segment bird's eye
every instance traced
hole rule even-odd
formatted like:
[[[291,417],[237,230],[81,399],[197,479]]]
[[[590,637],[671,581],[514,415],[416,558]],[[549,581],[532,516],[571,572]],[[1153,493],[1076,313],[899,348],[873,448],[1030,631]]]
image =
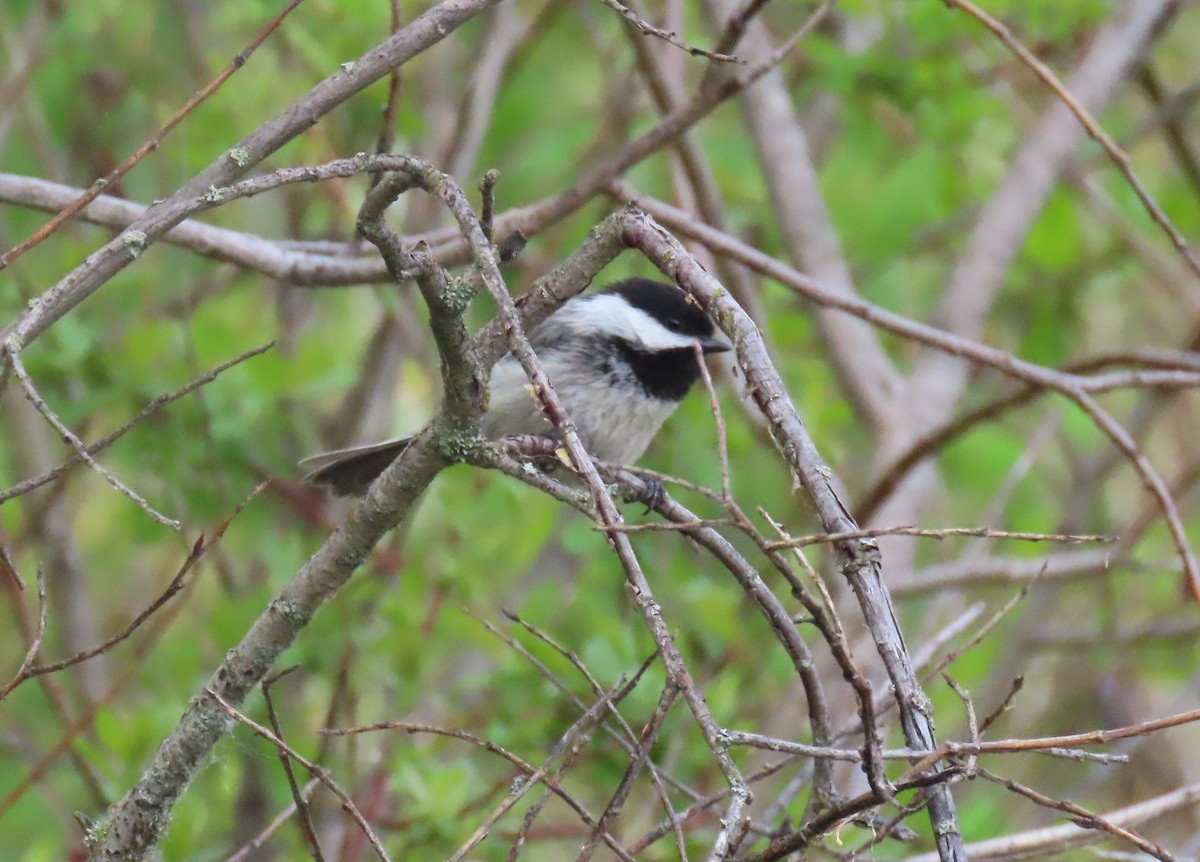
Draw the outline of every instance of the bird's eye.
[[[683,329],[683,323],[681,319],[676,317],[677,318],[671,318],[666,321],[666,327],[672,331],[678,332]]]

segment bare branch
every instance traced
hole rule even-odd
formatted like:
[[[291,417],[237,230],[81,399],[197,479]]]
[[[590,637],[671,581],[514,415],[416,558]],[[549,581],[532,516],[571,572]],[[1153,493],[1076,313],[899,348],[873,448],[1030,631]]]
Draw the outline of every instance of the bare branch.
[[[736,56],[707,50],[686,44],[680,40],[675,32],[667,31],[654,26],[640,18],[632,11],[618,0],[601,0],[604,4],[619,14],[627,23],[631,27],[643,34],[660,39],[682,50],[695,57],[703,57],[713,62],[743,64],[747,62]]]
[[[1175,857],[1160,845],[1122,827],[1067,800],[1055,799],[1013,780],[1000,777],[982,768],[975,768],[975,773],[1041,805],[1073,815],[1073,821],[1082,828],[1103,831],[1127,842],[1162,862],[1175,862]]]
[[[221,262],[227,262],[277,279],[295,287],[328,287],[379,283],[388,279],[386,268],[378,257],[362,258],[345,256],[349,245],[340,242],[319,253],[306,246],[299,248],[290,243],[185,219],[162,235],[161,241]],[[34,177],[0,173],[0,201],[41,210],[60,210],[81,193],[80,189]],[[76,215],[77,220],[123,231],[140,221],[151,210],[148,206],[101,194]]]
[[[968,245],[956,264],[950,281],[932,319],[951,331],[974,339],[980,334],[1006,270],[1062,172],[1073,157],[1083,136],[1083,129],[1066,105],[1058,101],[1046,108],[1017,151],[1002,182],[983,207],[974,226]],[[1120,7],[1100,31],[1065,86],[1080,104],[1095,110],[1102,108],[1127,74],[1158,26],[1176,5],[1172,0],[1153,0]],[[945,419],[960,398],[968,372],[963,363],[949,356],[931,353],[919,358],[908,383],[910,392],[920,394],[926,428]]]
[[[23,660],[13,677],[0,691],[0,702],[25,679],[30,676],[30,671],[41,649],[46,628],[48,608],[46,598],[46,592],[44,570],[43,566],[39,565],[37,571],[38,618],[37,626]]]
[[[1098,143],[1124,177],[1153,221],[1164,231],[1195,274],[1200,277],[1200,261],[1192,252],[1188,244],[1133,171],[1129,155],[1107,134],[1084,106],[1057,77],[1051,69],[1043,63],[1011,33],[1007,27],[969,0],[943,0],[948,7],[966,12],[989,30],[1045,83],[1077,119],[1089,136]],[[1174,12],[1175,3],[1168,2],[1155,9],[1146,10],[1155,14],[1155,24]]]
[[[234,519],[241,513],[252,500],[268,486],[269,482],[264,482],[257,485],[238,506],[216,526],[210,537],[202,535],[197,539],[184,562],[165,590],[144,609],[135,616],[133,620],[119,632],[98,645],[60,661],[29,667],[25,676],[29,678],[59,671],[104,653],[128,638],[136,631],[155,613],[183,589],[189,583],[187,576],[195,566],[222,538]],[[5,691],[0,693],[0,701],[7,695]]]
[[[481,212],[480,216],[481,224],[484,235],[489,242],[493,242],[493,229],[495,198],[495,188],[500,178],[499,170],[491,169],[486,172],[479,185],[481,196]]]
[[[1072,544],[1093,542],[1106,543],[1117,541],[1116,537],[1090,534],[1057,534],[998,530],[986,528],[967,527],[931,529],[906,526],[865,529],[840,533],[799,537],[768,543],[768,549],[800,548],[815,544],[832,543],[853,539],[893,535],[916,536],[941,540],[949,537],[964,536],[1037,542],[1045,541]]]
[[[98,196],[106,188],[115,183],[147,155],[155,150],[164,138],[198,106],[219,89],[226,80],[243,67],[252,54],[280,25],[302,0],[290,0],[283,9],[261,29],[252,42],[234,57],[227,67],[208,84],[194,95],[123,162],[102,178],[96,180],[90,188],[24,241],[0,255],[0,270],[4,269],[24,253],[44,240],[69,218],[77,213]]]
[[[27,310],[1,334],[5,345],[13,334],[21,346],[27,346],[45,330],[137,258],[149,246],[190,214],[190,202],[208,193],[210,189],[228,184],[311,126],[313,122],[392,70],[441,40],[482,10],[499,0],[445,0],[417,18],[385,42],[355,60],[345,64],[276,117],[261,126],[157,206],[151,207],[145,214],[41,296],[35,306]]]
[[[226,862],[244,862],[272,836],[296,813],[298,800],[296,798],[287,806],[257,835],[224,861]],[[300,789],[299,798],[307,802],[320,783],[318,779],[312,778]]]
[[[1093,843],[1104,837],[1104,833],[1084,828],[1074,824],[1063,825],[1038,829],[990,840],[973,843],[967,846],[971,859],[978,861],[1023,858],[1060,852],[1064,850]],[[1174,811],[1200,803],[1200,783],[1179,788],[1161,795],[1102,815],[1106,822],[1124,828],[1131,827]],[[909,857],[907,862],[936,862],[937,855],[928,853]]]
[[[799,123],[785,77],[777,68],[740,96],[742,116],[753,143],[787,253],[793,264],[834,291],[853,297],[858,295],[838,236],[820,189],[806,134]],[[891,406],[899,391],[902,380],[870,326],[821,307],[815,314],[821,341],[849,399],[878,440],[899,417]],[[736,32],[745,27],[744,47],[752,57],[770,53],[773,47],[767,29],[760,20],[745,20],[754,8],[734,9],[735,3],[707,0],[704,5],[714,23],[733,10],[726,27]]]
[[[495,754],[510,762],[527,778],[518,789],[523,793],[523,789],[538,783],[542,784],[571,807],[585,824],[593,827],[597,821],[577,800],[548,775],[548,766],[536,767],[496,743],[463,731],[430,725],[407,722],[380,722],[370,725],[351,728],[328,728],[321,731],[322,735],[350,735],[385,730],[397,730],[408,734],[427,733],[458,739]],[[605,842],[620,858],[629,862],[630,855],[615,838],[606,834]],[[596,703],[594,710],[583,713],[589,723],[607,708],[607,701]],[[571,728],[580,728],[586,723],[582,716]],[[559,751],[566,748],[560,739]],[[570,728],[567,735],[574,735]]]
[[[315,862],[325,862],[324,854],[312,818],[308,802],[297,781],[290,756],[285,748],[279,747],[278,752],[279,758],[284,769],[295,808],[299,814],[301,830]],[[282,742],[284,738],[283,732],[270,693],[271,686],[284,676],[295,670],[298,666],[294,665],[271,676],[263,681],[260,687],[268,712],[271,729],[276,737]]]
[[[176,530],[182,530],[181,523],[158,512],[142,497],[119,480],[113,473],[102,466],[92,457],[83,443],[56,415],[38,393],[20,358],[21,347],[16,337],[10,337],[5,345],[8,361],[21,384],[29,401],[37,410],[76,451],[76,455],[104,479],[112,487],[131,500],[157,522]]]
[[[831,481],[832,473],[819,454],[770,361],[757,328],[722,287],[690,257],[682,246],[645,214],[632,209],[625,214],[624,241],[646,255],[662,272],[698,299],[734,342],[740,367],[752,383],[751,392],[757,407],[769,421],[772,438],[817,510],[823,526],[830,533],[853,532],[859,528],[837,496]],[[881,575],[881,560],[877,547],[868,539],[849,539],[835,544],[840,570],[852,586],[894,689],[907,742],[914,747],[933,748],[935,744],[927,697],[922,693]],[[952,797],[945,785],[930,789],[930,812],[942,861],[965,860]]]
[[[109,447],[128,431],[170,403],[211,382],[224,372],[248,359],[260,355],[275,346],[275,342],[271,341],[243,353],[217,366],[207,373],[178,390],[158,396],[150,402],[131,419],[115,431],[85,448],[86,454],[93,457]],[[6,491],[0,493],[0,504],[36,489],[56,479],[77,463],[83,460],[83,456],[77,452],[75,456],[57,467],[39,476],[24,480]]]
[[[650,719],[644,726],[640,738],[621,781],[588,839],[581,850],[576,862],[588,862],[594,854],[601,838],[611,822],[619,815],[639,773],[647,764],[650,750],[657,739],[667,715],[679,692],[677,687],[668,682]],[[686,862],[686,850],[681,844],[681,861]],[[668,818],[675,820],[674,813],[668,805]]]
[[[390,858],[376,834],[353,801],[333,780],[325,769],[301,755],[269,729],[259,724],[240,712],[212,689],[206,688],[204,694],[213,699],[221,709],[237,721],[243,724],[277,747],[280,752],[303,766],[341,801],[343,807],[355,821],[366,836],[381,861],[390,862]]]
[[[668,205],[642,200],[647,212],[653,216],[666,216],[670,225],[720,251],[730,255],[823,305],[841,310],[953,356],[968,358],[1009,375],[1056,391],[1074,402],[1123,454],[1155,501],[1167,525],[1182,563],[1189,588],[1200,602],[1200,565],[1195,558],[1172,495],[1157,472],[1129,434],[1091,396],[1087,376],[1063,374],[1019,359],[1011,354],[912,320],[860,300],[842,295],[777,262],[760,252],[707,226],[697,224],[685,214]],[[657,262],[664,271],[677,269],[665,256]],[[642,227],[638,234],[650,241],[656,234]],[[828,485],[818,472],[812,480],[820,485]],[[770,397],[784,398],[782,391]],[[700,282],[708,280],[707,273],[703,273]],[[839,501],[836,509],[845,510]]]

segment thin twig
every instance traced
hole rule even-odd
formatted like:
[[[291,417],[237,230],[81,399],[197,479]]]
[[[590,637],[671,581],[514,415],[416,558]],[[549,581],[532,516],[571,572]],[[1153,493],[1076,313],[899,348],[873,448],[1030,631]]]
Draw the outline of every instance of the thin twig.
[[[645,725],[636,748],[618,786],[584,846],[577,857],[576,862],[589,862],[609,824],[619,815],[633,787],[634,780],[649,760],[649,753],[656,741],[672,705],[679,693],[678,687],[668,681],[654,712]],[[687,862],[686,847],[680,843],[681,862]],[[667,817],[673,821],[677,819],[675,813],[668,805]]]
[[[820,836],[836,830],[841,825],[884,801],[876,791],[872,790],[830,807],[792,832],[775,837],[765,849],[739,857],[739,862],[775,862],[786,858],[797,851],[810,846],[814,840]],[[945,785],[958,780],[963,773],[956,766],[939,772],[921,772],[919,766],[909,770],[895,782],[896,790],[901,791]]]
[[[20,345],[16,337],[12,336],[5,343],[7,356],[13,370],[21,384],[29,401],[35,408],[75,450],[78,456],[103,478],[111,486],[132,501],[158,523],[176,530],[182,530],[181,523],[158,512],[145,499],[122,483],[115,475],[101,465],[91,456],[83,443],[54,413],[38,393],[20,358]]]
[[[1144,852],[1163,862],[1175,862],[1175,857],[1158,843],[1149,840],[1103,817],[1066,800],[1052,798],[1014,780],[1003,778],[978,766],[973,773],[998,784],[1043,806],[1071,814],[1073,822],[1081,828],[1099,830],[1126,841]]]
[[[299,820],[302,834],[309,847],[315,862],[324,862],[325,859],[307,801],[303,795],[297,781],[290,757],[282,747],[277,752],[286,776],[295,807],[300,816]],[[260,687],[267,709],[271,727],[276,736],[282,741],[284,736],[270,693],[271,686],[285,676],[297,669],[298,665],[293,665],[263,680]]]
[[[46,628],[48,609],[46,598],[46,586],[43,566],[39,564],[36,575],[38,600],[38,623],[24,658],[21,664],[11,680],[0,691],[0,702],[23,681],[30,676],[29,671],[41,649]]]
[[[93,183],[91,187],[25,240],[0,256],[0,270],[4,269],[19,257],[54,233],[62,224],[120,179],[149,153],[154,151],[163,139],[198,106],[219,89],[224,82],[243,66],[254,52],[302,0],[289,0],[286,6],[262,28],[253,40],[231,60],[228,66],[203,88],[195,94],[122,163]]]
[[[98,645],[56,662],[27,667],[26,679],[59,671],[88,660],[106,652],[132,635],[157,611],[166,604],[190,582],[187,577],[197,564],[222,538],[234,519],[269,485],[270,481],[264,481],[257,486],[240,502],[236,508],[217,525],[210,536],[201,535],[192,546],[187,557],[164,591],[119,632]],[[0,693],[0,701],[9,693],[7,689]]]
[[[543,771],[527,762],[511,751],[487,739],[460,730],[425,724],[397,721],[386,721],[369,725],[346,728],[325,728],[318,732],[323,735],[339,736],[387,730],[395,730],[410,734],[425,733],[453,738],[466,742],[503,758],[516,767],[526,778],[523,784],[541,783],[573,809],[585,824],[592,827],[597,821],[582,804]],[[632,857],[611,835],[606,835],[605,844],[627,862]]]
[[[729,52],[737,48],[750,22],[771,0],[744,0],[743,4],[730,15],[719,38],[714,46],[714,51]]]
[[[158,614],[144,629],[142,635],[133,646],[131,659],[117,677],[101,695],[88,703],[84,712],[64,727],[62,734],[42,757],[32,766],[24,777],[0,799],[0,818],[6,812],[12,811],[17,803],[29,789],[41,781],[62,754],[71,750],[72,743],[83,733],[92,728],[97,716],[121,694],[124,688],[142,669],[144,661],[182,608],[182,604],[177,603]]]
[[[948,757],[972,757],[982,754],[1036,753],[1058,758],[1108,764],[1129,762],[1128,755],[1097,754],[1062,746],[1056,738],[968,742],[946,741],[933,750],[897,749],[884,749],[879,752],[879,757],[886,760],[924,760],[929,765]],[[857,763],[864,762],[862,750],[821,746],[781,739],[747,731],[726,730],[726,737],[731,746],[744,746],[800,756],[806,758]],[[1081,738],[1088,738],[1090,734],[1079,734]],[[1140,736],[1154,731],[1142,731]]]
[[[1000,530],[976,527],[939,528],[935,529],[906,526],[872,528],[845,532],[798,537],[768,543],[768,549],[775,550],[804,547],[815,544],[834,543],[849,539],[870,538],[885,536],[915,536],[940,540],[951,537],[966,536],[997,539],[1006,539],[1033,542],[1056,542],[1070,544],[1089,543],[1107,543],[1117,541],[1117,537],[1093,534],[1062,534]]]
[[[647,760],[647,768],[654,788],[659,797],[674,832],[681,859],[686,859],[685,840],[677,817],[674,811],[666,783],[670,784],[691,799],[701,798],[699,793],[663,771],[651,760]],[[502,613],[510,620],[528,631],[568,660],[588,682],[594,696],[603,697],[604,689],[576,653],[568,649],[535,626],[510,610],[502,609]],[[529,661],[533,666],[580,709],[586,711],[584,703],[575,695],[541,662],[520,644],[488,622],[467,610],[467,613],[479,622],[492,634],[500,639]],[[620,732],[607,726],[603,728],[631,758],[636,756],[640,738],[615,705],[609,704],[610,716],[620,729]],[[525,835],[540,809],[535,805],[527,814],[510,851],[509,862],[514,862]],[[639,679],[657,655],[657,651],[644,661],[634,678]]]
[[[943,674],[943,679],[959,698],[963,704],[966,711],[968,731],[968,735],[972,745],[978,745],[980,738],[980,732],[973,702],[968,692],[948,674]],[[965,765],[968,770],[975,766],[974,755],[969,755]]]
[[[845,640],[845,633],[832,596],[824,579],[807,558],[800,547],[793,546],[794,555],[799,563],[816,587],[838,637]],[[772,517],[765,508],[760,507],[759,512],[784,541],[791,541],[793,537],[788,534],[781,523]]]
[[[500,177],[499,171],[493,168],[487,171],[480,182],[479,187],[481,194],[481,203],[480,224],[485,237],[489,242],[493,241],[493,224],[495,208],[495,189]]]
[[[949,652],[922,674],[923,681],[930,679],[958,660],[961,656],[975,647],[1021,602],[1027,597],[1039,580],[1041,574],[1046,571],[1043,565],[1038,575],[1027,582],[984,623],[966,643]]]
[[[402,66],[396,66],[389,76],[388,94],[381,117],[380,130],[376,140],[375,150],[377,154],[392,152],[395,136],[397,115],[401,93],[402,75]],[[393,37],[402,28],[402,19],[399,0],[389,0],[390,12],[390,32]],[[371,177],[371,188],[382,178],[382,174],[376,174]]]
[[[192,381],[180,389],[156,397],[119,428],[100,440],[87,446],[86,451],[88,455],[95,456],[110,446],[135,426],[164,407],[214,380],[225,371],[274,347],[276,342],[272,340],[239,355],[215,367],[204,375]],[[84,458],[77,452],[73,457],[42,475],[24,480],[6,491],[0,492],[0,504],[44,485],[54,480]]]
[[[391,861],[373,829],[363,816],[351,798],[341,789],[324,768],[301,755],[268,728],[254,721],[236,709],[211,688],[206,686],[204,690],[204,695],[213,699],[230,717],[243,724],[268,741],[301,765],[338,797],[347,813],[353,818],[365,835],[379,858],[385,862]]]
[[[607,6],[615,11],[631,26],[644,34],[661,39],[693,56],[702,57],[714,62],[725,63],[745,64],[746,60],[733,55],[711,51],[689,45],[681,41],[675,32],[667,31],[652,25],[637,16],[634,12],[617,0],[600,0]]]
[[[623,677],[586,712],[576,719],[553,747],[540,767],[526,782],[514,783],[508,795],[476,829],[474,834],[450,856],[448,862],[461,862],[487,835],[496,823],[528,790],[545,777],[554,761],[562,755],[564,759],[583,739],[591,736],[612,705],[631,691]],[[603,836],[608,833],[597,820],[593,829]],[[632,860],[630,856],[618,850],[616,854],[625,860]]]
[[[728,438],[726,425],[710,372],[708,368],[703,349],[697,340],[693,347],[699,371],[709,398],[710,411],[713,415],[717,433],[718,454],[721,474],[723,498],[727,506],[733,504],[733,498],[728,448]]]
[[[1192,271],[1200,277],[1200,261],[1192,252],[1189,245],[1134,172],[1129,155],[1108,135],[1087,110],[1067,89],[1050,68],[1038,59],[1035,54],[1023,45],[1004,24],[968,0],[942,0],[949,8],[963,11],[978,21],[992,33],[1040,79],[1046,84],[1079,121],[1089,136],[1098,143],[1126,180],[1153,221],[1166,233],[1172,244],[1183,257]]]
[[[3,542],[0,540],[0,568],[5,576],[10,579],[19,592],[23,592],[26,588],[25,584],[18,571],[15,564]]]
[[[514,783],[509,794],[479,825],[469,839],[465,842],[448,858],[447,862],[461,862],[489,833],[496,822],[522,798],[529,789],[546,777],[554,761],[574,747],[579,737],[589,736],[602,721],[615,699],[629,692],[622,677],[609,691],[571,725],[554,746],[542,765],[524,781]],[[599,819],[593,829],[600,827]],[[606,834],[606,830],[600,829],[602,834]],[[626,855],[622,859],[632,859]]]
[[[624,533],[661,532],[692,532],[701,527],[710,528],[734,526],[740,526],[739,520],[735,518],[699,518],[695,521],[687,522],[651,522],[635,524],[626,523],[607,528],[594,525],[593,530],[602,531],[613,530]],[[640,474],[647,471],[639,471]]]
[[[998,838],[973,843],[967,847],[972,859],[1007,859],[1030,858],[1060,854],[1069,849],[1091,843],[1103,837],[1103,833],[1082,829],[1074,824],[1062,824],[1056,826],[1039,828]],[[1127,828],[1196,805],[1200,800],[1200,783],[1184,786],[1140,802],[1107,812],[1103,816],[1107,821]],[[936,854],[924,853],[909,857],[909,862],[936,862]]]
[[[944,450],[947,445],[984,421],[996,419],[1010,410],[1026,405],[1045,391],[1042,386],[1027,382],[1018,388],[997,397],[948,421],[912,442],[906,451],[894,460],[855,504],[854,510],[864,521],[869,521],[887,497],[891,495],[913,468],[935,452]],[[1152,367],[1158,363],[1169,363],[1171,367],[1193,369],[1188,353],[1166,356],[1154,353],[1106,353],[1070,362],[1060,372],[1079,376],[1088,375],[1082,379],[1093,380],[1100,379],[1091,373],[1110,365],[1130,363]]]
[[[294,800],[286,807],[261,831],[225,860],[225,862],[244,862],[284,825],[296,812],[298,802]],[[318,779],[312,778],[300,790],[300,797],[307,802],[315,790],[321,783]]]
[[[482,625],[487,631],[510,647],[527,661],[581,712],[588,710],[587,704],[577,695],[548,667],[514,638],[503,632],[490,622],[467,609],[463,611]],[[618,727],[604,726],[606,733],[629,755],[636,749],[638,735],[619,712],[613,708],[609,714]],[[660,775],[662,779],[690,799],[701,799],[701,794],[672,776],[659,770],[657,766],[651,764],[652,773]],[[604,690],[582,663],[572,662],[588,681],[596,698],[602,696]],[[561,649],[551,640],[545,641],[557,650]],[[529,478],[533,487],[538,487],[532,474]],[[568,651],[564,655],[568,657],[575,655]],[[557,489],[567,490],[560,484]],[[529,625],[521,621],[521,625]]]
[[[696,800],[686,809],[678,813],[677,818],[679,824],[685,824],[705,813],[714,806],[728,798],[731,791],[727,788]],[[630,852],[637,854],[659,840],[671,831],[672,825],[664,820],[648,831],[630,845]],[[773,776],[788,765],[794,762],[795,758],[789,757],[766,765],[747,775],[748,783],[755,784]]]
[[[552,749],[546,763],[562,755],[554,776],[554,781],[560,784],[567,771],[581,755],[595,728],[603,725],[603,717],[597,722],[590,722],[569,746],[565,735]],[[513,840],[506,858],[508,862],[515,862],[527,840],[534,823],[553,795],[547,787],[538,799],[529,807]],[[632,680],[612,697],[601,688],[597,693],[598,700],[606,702],[607,710],[626,727],[615,704],[621,700],[634,688],[653,660],[653,655],[642,664]],[[608,830],[598,822],[592,833],[608,843]],[[584,716],[591,713],[590,708],[584,710]],[[667,811],[672,811],[668,803]]]
[[[1010,710],[1017,695],[1023,688],[1025,679],[1023,675],[1019,675],[1014,678],[1006,695],[994,709],[980,722],[979,729],[980,733],[984,733],[1004,714]]]

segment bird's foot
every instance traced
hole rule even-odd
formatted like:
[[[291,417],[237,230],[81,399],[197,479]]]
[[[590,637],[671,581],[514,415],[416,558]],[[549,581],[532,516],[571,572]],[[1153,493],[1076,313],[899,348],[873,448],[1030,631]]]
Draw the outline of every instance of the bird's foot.
[[[664,485],[659,479],[645,476],[640,476],[643,487],[628,497],[629,502],[640,503],[646,507],[644,514],[653,511],[667,499],[667,492]]]

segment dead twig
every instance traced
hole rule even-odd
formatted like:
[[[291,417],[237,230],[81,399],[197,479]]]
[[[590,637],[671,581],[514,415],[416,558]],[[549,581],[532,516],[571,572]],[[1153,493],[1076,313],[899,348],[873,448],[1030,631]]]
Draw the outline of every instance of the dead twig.
[[[37,626],[23,660],[13,677],[0,691],[0,702],[23,681],[31,676],[30,671],[41,649],[46,627],[48,610],[46,598],[46,589],[44,571],[44,567],[40,564],[37,569],[38,619]]]
[[[587,826],[594,826],[597,821],[578,800],[548,775],[545,769],[540,769],[527,762],[514,753],[490,740],[460,730],[425,724],[397,721],[386,721],[369,725],[347,728],[327,728],[320,731],[321,735],[338,736],[390,730],[411,734],[425,733],[453,738],[463,741],[501,757],[517,768],[527,778],[520,783],[525,787],[540,782],[571,808]],[[606,835],[604,843],[621,858],[629,862],[632,856],[610,835]]]
[[[297,781],[291,760],[285,749],[279,748],[277,752],[286,775],[295,808],[299,815],[301,830],[315,862],[324,862],[325,858],[311,815],[308,803]],[[283,740],[284,736],[270,693],[271,686],[285,676],[297,669],[299,665],[293,665],[263,680],[260,687],[267,709],[271,728],[278,739]]]
[[[54,233],[60,226],[122,177],[147,155],[155,150],[164,138],[198,106],[213,94],[236,72],[243,67],[251,55],[280,25],[302,0],[289,0],[286,6],[264,26],[250,43],[232,59],[228,66],[203,88],[195,94],[122,163],[102,178],[96,180],[91,187],[28,238],[0,256],[0,272],[19,257]]]
[[[1070,814],[1074,823],[1082,828],[1102,831],[1127,842],[1162,862],[1175,862],[1175,857],[1158,843],[1152,841],[1078,805],[1067,800],[1052,798],[1016,781],[999,776],[980,767],[976,767],[973,772],[981,777],[998,784],[1042,806]]]
[[[1094,534],[1062,534],[1021,531],[1009,531],[985,528],[969,527],[941,528],[934,529],[909,526],[875,528],[791,538],[766,544],[768,550],[780,550],[790,548],[800,548],[815,544],[834,543],[850,539],[869,538],[884,536],[913,536],[941,540],[952,537],[965,536],[1033,542],[1054,542],[1070,544],[1091,543],[1108,543],[1117,541],[1117,537]]]
[[[642,19],[618,0],[600,0],[607,6],[621,16],[627,24],[644,34],[660,39],[682,50],[695,57],[703,57],[714,62],[723,63],[746,64],[745,60],[733,55],[712,51],[689,45],[680,40],[676,33],[658,28]]]
[[[221,539],[233,521],[271,482],[265,481],[256,486],[244,500],[225,518],[218,524],[209,538],[202,534],[193,545],[187,557],[164,591],[139,613],[119,632],[98,645],[56,662],[24,667],[22,672],[0,692],[0,702],[18,685],[28,679],[62,670],[100,655],[127,639],[143,625],[151,616],[173,598],[190,582],[188,576],[199,562]]]
[[[236,709],[211,688],[207,686],[204,690],[204,695],[214,700],[219,707],[232,718],[276,746],[279,751],[299,763],[336,796],[343,807],[364,833],[379,859],[383,862],[390,862],[390,858],[377,835],[361,813],[353,801],[335,782],[326,769],[304,757],[268,728],[254,721]]]
[[[244,862],[284,825],[296,813],[298,800],[295,799],[286,807],[260,832],[225,860],[225,862]],[[299,797],[307,803],[315,790],[321,783],[318,779],[312,778],[300,790]]]
[[[1125,179],[1151,218],[1163,231],[1194,273],[1200,277],[1200,260],[1193,254],[1188,243],[1134,172],[1129,155],[1108,135],[1087,110],[1069,91],[1052,70],[1018,40],[1005,25],[969,0],[942,0],[948,8],[962,11],[979,22],[994,35],[1054,93],[1078,120],[1088,135],[1098,143]]]
[[[35,408],[75,450],[77,455],[112,487],[132,501],[158,523],[176,530],[182,530],[181,523],[158,512],[144,498],[121,482],[113,473],[102,466],[91,456],[82,441],[57,417],[37,391],[20,358],[21,349],[18,338],[12,336],[4,342],[8,360],[28,399]]]
[[[274,347],[276,342],[272,340],[239,355],[215,367],[207,373],[177,390],[156,397],[119,428],[100,440],[87,446],[85,452],[93,457],[106,449],[134,427],[169,404],[211,382],[224,372],[249,359],[262,354]],[[73,466],[83,460],[83,455],[77,452],[74,456],[53,469],[39,476],[24,480],[6,491],[0,492],[0,504],[36,489],[56,479]]]

